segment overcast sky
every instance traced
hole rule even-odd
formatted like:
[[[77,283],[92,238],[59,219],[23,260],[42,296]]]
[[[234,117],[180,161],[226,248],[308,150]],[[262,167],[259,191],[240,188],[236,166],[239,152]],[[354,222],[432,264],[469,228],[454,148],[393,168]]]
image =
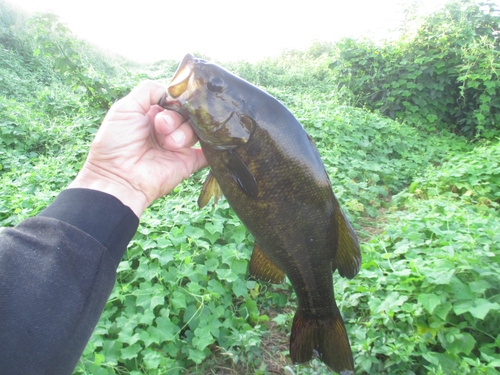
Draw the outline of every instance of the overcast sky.
[[[187,1],[155,0],[93,0],[79,1],[57,0],[7,0],[28,12],[40,12],[51,11],[60,16],[73,32],[82,38],[105,49],[139,62],[152,62],[163,59],[179,59],[188,51],[202,52],[221,61],[241,59],[252,61],[279,53],[285,48],[306,48],[313,40],[334,41],[343,36],[382,38],[388,30],[399,25],[405,0],[358,0],[354,1],[338,0],[253,0],[249,1],[225,0],[191,0]],[[431,11],[447,0],[423,0],[424,8]]]

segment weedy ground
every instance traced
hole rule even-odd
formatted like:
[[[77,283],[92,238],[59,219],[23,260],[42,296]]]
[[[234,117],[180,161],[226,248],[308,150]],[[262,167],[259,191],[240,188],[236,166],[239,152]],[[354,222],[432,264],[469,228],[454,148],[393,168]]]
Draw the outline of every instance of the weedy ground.
[[[225,64],[228,68],[277,97],[295,114],[315,141],[337,195],[361,240],[364,265],[353,281],[334,276],[336,298],[345,321],[354,356],[356,374],[500,374],[500,224],[498,208],[500,201],[500,146],[493,121],[499,95],[496,80],[486,81],[487,64],[476,68],[471,61],[474,56],[494,65],[488,43],[481,55],[480,44],[465,50],[468,69],[461,78],[475,76],[468,90],[482,90],[477,128],[471,128],[474,112],[468,114],[460,132],[410,103],[418,93],[408,74],[403,82],[384,82],[406,66],[404,61],[391,56],[404,48],[388,49],[374,60],[363,60],[365,43],[348,42],[349,50],[338,50],[338,46],[316,44],[306,51],[289,51],[278,57],[253,64],[244,62]],[[247,267],[254,242],[225,200],[198,211],[196,201],[207,171],[199,171],[148,209],[118,269],[116,286],[76,369],[74,375],[138,374],[329,374],[320,361],[293,367],[288,356],[289,334],[297,300],[289,283],[275,286],[247,278]],[[169,80],[177,62],[167,61],[140,67],[115,57],[106,56],[62,31],[55,15],[41,15],[29,22],[0,2],[0,82],[0,219],[2,226],[11,226],[42,211],[76,175],[85,159],[90,144],[109,106],[143,79]],[[376,99],[385,107],[392,99],[415,115],[393,121],[368,104],[369,97],[356,96],[348,86],[350,63],[371,67],[384,56],[385,69],[395,69],[387,76],[373,69],[379,86],[369,85],[373,80],[364,74],[354,87],[368,93],[380,87],[392,95]],[[459,34],[463,28],[448,18],[459,13],[454,7],[446,16],[431,19],[440,36],[440,20]],[[445,59],[425,55],[442,72]],[[493,20],[485,16],[479,20],[485,24]],[[426,47],[420,53],[437,52]],[[463,135],[489,135],[467,138]]]

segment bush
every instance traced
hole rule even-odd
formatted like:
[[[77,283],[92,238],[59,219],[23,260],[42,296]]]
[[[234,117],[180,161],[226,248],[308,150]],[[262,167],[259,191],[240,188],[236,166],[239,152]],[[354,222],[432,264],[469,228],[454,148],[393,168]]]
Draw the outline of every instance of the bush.
[[[437,129],[449,128],[470,137],[478,136],[493,137],[500,129],[500,53],[499,27],[500,16],[493,3],[480,2],[476,3],[469,0],[449,2],[442,10],[423,18],[415,30],[407,30],[401,40],[379,46],[368,40],[360,41],[345,39],[338,44],[339,51],[338,59],[329,66],[337,72],[340,84],[349,88],[362,106],[378,111],[393,118],[397,118],[430,131]]]

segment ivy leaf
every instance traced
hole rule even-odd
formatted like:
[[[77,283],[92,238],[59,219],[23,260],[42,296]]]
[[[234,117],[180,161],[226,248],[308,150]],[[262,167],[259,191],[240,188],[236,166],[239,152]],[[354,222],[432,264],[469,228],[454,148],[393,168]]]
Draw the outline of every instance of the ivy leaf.
[[[248,264],[246,261],[240,260],[233,260],[230,265],[231,270],[235,273],[238,274],[246,274],[248,268]]]
[[[118,359],[120,358],[121,350],[123,346],[124,345],[120,342],[116,340],[105,340],[103,343],[103,352],[105,356],[106,363],[113,364],[118,364]]]
[[[192,226],[188,226],[184,229],[184,233],[189,237],[193,239],[197,239],[203,236],[204,234],[204,230],[201,228]]]
[[[212,335],[210,331],[210,327],[208,326],[204,326],[202,327],[198,327],[194,332],[195,336],[193,338],[193,345],[201,351],[203,351],[208,345],[212,344],[215,340]]]
[[[200,364],[206,357],[206,356],[203,351],[198,350],[193,348],[194,349],[188,348],[189,358],[197,364]]]
[[[151,326],[149,328],[148,326],[148,331],[142,329],[138,329],[137,332],[141,341],[143,341],[144,345],[146,348],[150,346],[153,342],[159,342],[159,334],[158,336],[158,340],[155,340],[150,334],[149,329],[152,328],[156,328]]]
[[[153,259],[158,259],[161,265],[164,266],[166,265],[174,259],[173,254],[170,252],[162,250],[152,250],[150,256]]]
[[[373,306],[373,311],[377,313],[383,311],[397,311],[396,307],[401,306],[408,298],[408,296],[402,295],[396,292],[391,292],[390,294],[386,296],[384,300],[379,304]]]
[[[240,279],[238,279],[233,282],[233,284],[232,289],[236,297],[243,296],[241,297],[247,298],[248,296],[248,291],[246,285],[244,281]]]
[[[135,358],[142,349],[141,345],[137,343],[136,344],[129,346],[121,350],[121,354],[120,358],[123,359],[131,359]]]
[[[233,282],[237,280],[238,278],[238,276],[230,269],[217,269],[216,272],[218,275],[220,279],[230,281],[228,282]]]
[[[156,306],[161,305],[165,302],[164,291],[161,285],[155,284],[149,288],[146,283],[142,283],[141,286],[145,285],[138,293],[137,298],[136,305],[144,307],[145,310],[153,310]]]
[[[451,343],[447,344],[443,344],[448,353],[455,354],[463,353],[469,355],[476,345],[476,341],[473,336],[468,333],[454,335],[453,339],[454,339]]]
[[[150,348],[148,348],[144,350],[140,353],[143,355],[143,359],[147,369],[155,369],[159,367],[162,362],[164,358],[159,352]]]
[[[214,258],[209,258],[205,263],[205,267],[206,267],[208,271],[214,272],[217,268],[219,266],[219,262],[218,259]]]
[[[185,293],[179,291],[175,291],[173,294],[172,299],[171,297],[170,302],[175,310],[187,309],[186,301],[186,297]]]
[[[432,314],[435,308],[440,304],[440,300],[438,296],[434,294],[420,294],[418,297],[418,302],[422,304],[427,311],[431,314]]]
[[[500,309],[500,305],[497,303],[492,303],[485,299],[479,298],[475,300],[474,301],[474,307],[469,308],[470,313],[476,318],[479,319],[483,320],[490,310],[498,310]]]
[[[454,312],[458,315],[462,314],[466,312],[470,312],[474,318],[483,320],[490,310],[500,310],[500,305],[497,303],[492,303],[486,299],[478,298],[479,299],[462,301],[458,303],[454,306]]]
[[[153,312],[150,310],[145,310],[143,314],[140,315],[140,318],[139,323],[144,324],[148,326],[152,324],[153,321],[155,316]]]
[[[167,319],[161,316],[156,318],[156,323],[160,336],[160,338],[162,342],[175,340],[176,334],[179,330],[179,327]]]
[[[434,314],[441,318],[442,320],[446,320],[446,317],[451,309],[452,309],[452,305],[450,302],[446,302],[446,303],[437,306],[434,311]]]

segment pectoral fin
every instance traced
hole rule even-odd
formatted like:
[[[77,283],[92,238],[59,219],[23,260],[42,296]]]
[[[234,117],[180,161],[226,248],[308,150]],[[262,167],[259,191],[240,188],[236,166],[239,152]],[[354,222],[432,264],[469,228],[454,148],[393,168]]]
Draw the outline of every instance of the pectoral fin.
[[[254,248],[250,262],[249,269],[249,273],[253,276],[258,279],[276,284],[281,284],[285,282],[285,273],[268,258],[262,251],[257,243],[255,243]]]
[[[337,248],[335,256],[332,263],[333,270],[338,269],[340,276],[352,279],[358,273],[361,267],[362,258],[358,239],[349,221],[335,197],[336,203],[335,216],[338,227],[337,234]]]
[[[210,171],[205,181],[200,195],[198,201],[198,205],[200,209],[207,205],[210,200],[213,195],[214,197],[214,205],[217,205],[218,201],[223,195],[222,191],[216,179],[211,171]]]
[[[258,196],[258,188],[257,183],[254,176],[248,167],[234,150],[230,150],[225,152],[223,158],[223,162],[232,178],[234,180],[247,196],[254,198]]]

